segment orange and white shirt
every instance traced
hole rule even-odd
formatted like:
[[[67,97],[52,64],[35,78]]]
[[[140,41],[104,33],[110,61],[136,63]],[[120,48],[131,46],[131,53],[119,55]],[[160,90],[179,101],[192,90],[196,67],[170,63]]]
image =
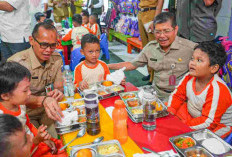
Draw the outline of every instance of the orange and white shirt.
[[[96,36],[97,36],[98,39],[100,39],[101,33],[99,25],[96,23],[91,26],[89,22],[87,25],[87,27],[91,29],[92,32],[90,33],[92,34]]]
[[[11,111],[7,109],[0,103],[0,114],[9,114],[13,116],[17,117],[22,124],[26,131],[26,133],[32,135],[34,138],[37,134],[37,128],[31,123],[30,122],[28,115],[26,113],[26,107],[27,106],[23,105],[18,106],[18,111],[14,112],[15,111]]]
[[[72,40],[73,49],[79,48],[81,45],[81,40],[83,36],[89,33],[90,33],[88,29],[82,26],[78,27],[76,27],[69,31],[68,34],[65,35],[62,39],[63,41],[67,41]]]
[[[193,129],[200,129],[207,128],[223,138],[224,138],[230,134],[232,130],[232,95],[229,89],[220,77],[216,73],[214,76],[202,91],[198,92],[196,90],[196,78],[191,76],[187,73],[173,92],[169,98],[168,107],[168,111],[174,114],[178,115],[178,110],[181,110],[181,108],[186,108],[181,111],[181,119],[188,125]]]
[[[94,67],[90,67],[83,61],[76,66],[74,73],[74,85],[75,83],[78,88],[80,82],[84,80],[86,80],[88,84],[91,84],[105,80],[107,75],[111,73],[110,72],[108,67],[105,62],[98,60],[96,65]]]

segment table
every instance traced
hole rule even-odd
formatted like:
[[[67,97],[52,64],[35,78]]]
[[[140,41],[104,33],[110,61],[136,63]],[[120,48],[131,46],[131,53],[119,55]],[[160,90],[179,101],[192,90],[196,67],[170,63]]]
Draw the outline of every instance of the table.
[[[127,157],[132,157],[136,153],[144,153],[141,149],[142,147],[146,147],[157,152],[162,151],[173,149],[173,148],[169,141],[170,137],[192,131],[188,126],[183,123],[175,116],[169,115],[169,116],[157,119],[157,128],[153,131],[147,131],[143,129],[141,123],[136,123],[132,122],[128,117],[128,134],[130,138],[128,140],[122,147]],[[109,107],[114,105],[114,101],[121,98],[118,96],[114,97],[103,100],[100,101],[99,110],[100,114],[101,134],[94,136],[86,135],[78,140],[74,141],[70,146],[71,146],[83,143],[92,142],[96,137],[104,136],[105,140],[109,140],[113,139],[113,122],[109,116],[106,112],[104,108]],[[64,144],[68,142],[76,136],[77,132],[68,133],[60,137],[64,140]],[[135,86],[130,83],[126,83],[125,87],[125,91],[132,91],[139,90]],[[66,149],[69,153],[70,148]]]

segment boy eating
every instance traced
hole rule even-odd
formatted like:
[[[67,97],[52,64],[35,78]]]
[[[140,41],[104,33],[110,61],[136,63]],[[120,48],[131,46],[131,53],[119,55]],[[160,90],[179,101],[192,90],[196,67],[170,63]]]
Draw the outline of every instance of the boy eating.
[[[53,139],[51,140],[50,141],[51,137],[46,130],[47,126],[43,125],[40,126],[37,130],[32,123],[31,124],[29,118],[26,112],[26,107],[25,105],[31,93],[30,88],[30,83],[31,75],[28,69],[21,65],[21,64],[14,62],[5,62],[7,63],[2,63],[0,66],[0,114],[9,114],[14,116],[18,118],[22,124],[25,129],[27,134],[29,134],[33,136],[33,143],[32,150],[38,146],[38,148],[34,155],[39,154],[43,151],[41,151],[42,146],[44,148],[48,146],[51,151],[51,152],[56,153],[57,149]]]
[[[230,91],[226,85],[222,80],[217,74],[218,70],[223,66],[226,61],[227,56],[223,47],[219,44],[209,41],[211,42],[202,42],[196,47],[191,60],[189,63],[189,71],[186,75],[180,82],[169,98],[168,107],[168,111],[173,114],[177,115],[179,118],[193,129],[200,129],[207,128],[223,138],[224,138],[230,134],[232,130],[232,124],[231,126],[232,118],[232,96]]]
[[[97,37],[91,34],[87,34],[82,37],[81,46],[81,53],[85,56],[85,60],[76,66],[74,73],[74,84],[82,90],[87,89],[89,88],[89,84],[96,83],[94,82],[99,82],[105,80],[107,75],[110,74],[109,68],[107,66],[105,62],[98,60],[100,53],[100,45],[99,41]]]

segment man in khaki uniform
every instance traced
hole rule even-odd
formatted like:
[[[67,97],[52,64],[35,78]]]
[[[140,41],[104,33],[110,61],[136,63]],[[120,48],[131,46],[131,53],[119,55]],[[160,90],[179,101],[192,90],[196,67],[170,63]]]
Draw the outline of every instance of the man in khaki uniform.
[[[160,13],[162,12],[162,8],[163,6],[164,0],[140,0],[139,6],[140,10],[138,14],[138,21],[139,31],[142,42],[142,46],[145,47],[148,42],[155,40],[155,38],[151,30],[149,30],[149,26],[152,24],[155,17],[156,16]],[[149,77],[153,73],[152,68],[151,69],[148,65],[148,70],[149,76],[143,77],[143,80],[149,80]],[[153,77],[151,77],[150,82],[152,81]]]
[[[54,51],[56,47],[57,43],[57,33],[55,27],[45,23],[40,23],[35,26],[31,36],[28,38],[32,47],[26,50],[20,52],[14,55],[7,60],[10,61],[15,61],[19,63],[28,68],[31,73],[31,82],[30,86],[31,94],[28,104],[37,104],[38,108],[34,109],[27,109],[27,112],[32,123],[37,127],[43,124],[48,125],[48,130],[51,135],[56,136],[56,132],[52,126],[53,120],[49,119],[48,116],[53,119],[58,119],[57,117],[53,118],[60,110],[57,104],[57,100],[63,99],[63,93],[60,91],[63,87],[63,83],[61,70],[62,64],[62,59],[60,55]],[[50,111],[46,114],[44,109],[46,109],[43,105],[48,102],[53,103],[54,107],[51,108],[54,110],[54,113],[50,112]],[[46,93],[45,86],[49,87],[53,86],[55,90],[47,91],[47,95]]]
[[[53,7],[54,19],[56,23],[60,23],[62,20],[63,19],[69,17],[68,6],[68,0],[49,0],[49,4],[47,4],[51,7]]]
[[[119,69],[125,66],[129,70],[134,70],[139,67],[146,65],[150,66],[154,70],[154,74],[153,85],[156,91],[157,91],[158,97],[166,101],[173,90],[183,76],[188,70],[188,64],[192,56],[193,50],[196,44],[188,40],[181,38],[177,36],[178,28],[176,24],[175,18],[174,14],[170,13],[161,13],[157,15],[154,21],[155,30],[154,35],[155,33],[156,40],[149,42],[143,49],[139,56],[130,62],[125,62],[116,64],[112,64],[108,65],[110,69]],[[170,78],[172,81],[170,82]]]

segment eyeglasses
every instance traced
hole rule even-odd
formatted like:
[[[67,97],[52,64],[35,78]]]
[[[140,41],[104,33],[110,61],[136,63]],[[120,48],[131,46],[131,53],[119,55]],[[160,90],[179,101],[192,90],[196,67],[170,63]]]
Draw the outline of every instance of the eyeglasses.
[[[32,34],[32,36],[37,43],[39,44],[41,49],[47,49],[49,46],[51,49],[55,49],[58,44],[57,42],[55,43],[50,44],[45,42],[41,42],[41,44]]]
[[[169,29],[166,29],[161,31],[157,30],[154,31],[155,35],[159,36],[163,34],[166,35],[170,35],[168,34],[176,29],[171,29],[173,30]]]

